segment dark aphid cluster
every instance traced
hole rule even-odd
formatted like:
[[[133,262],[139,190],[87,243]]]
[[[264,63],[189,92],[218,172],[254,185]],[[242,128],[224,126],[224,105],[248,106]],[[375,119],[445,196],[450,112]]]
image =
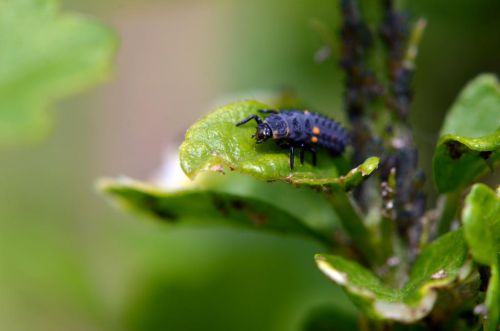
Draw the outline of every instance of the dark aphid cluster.
[[[297,110],[284,110],[280,111],[272,110],[258,110],[261,114],[270,114],[263,121],[259,116],[254,114],[249,116],[236,124],[237,127],[254,119],[258,124],[256,134],[252,136],[260,144],[271,137],[279,146],[290,149],[290,167],[293,171],[294,165],[295,148],[300,148],[300,161],[303,165],[305,150],[310,151],[313,157],[312,162],[316,166],[316,146],[327,149],[334,156],[342,154],[348,142],[349,138],[348,132],[335,121],[325,116],[307,111]]]

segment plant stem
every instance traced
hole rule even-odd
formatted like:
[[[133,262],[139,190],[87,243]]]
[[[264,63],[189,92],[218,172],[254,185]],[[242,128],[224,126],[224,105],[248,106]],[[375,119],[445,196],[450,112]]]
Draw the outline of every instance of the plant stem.
[[[403,62],[403,67],[410,70],[414,70],[415,64],[415,60],[418,53],[419,46],[424,32],[427,24],[427,22],[424,18],[420,18],[416,23],[411,33],[406,52]]]
[[[438,223],[437,232],[437,237],[449,231],[453,222],[456,218],[458,209],[460,205],[460,199],[461,195],[459,191],[454,192],[446,193],[445,197],[445,204],[439,219]]]
[[[326,195],[332,204],[341,221],[343,227],[352,241],[355,247],[361,254],[364,260],[370,265],[375,265],[382,262],[381,259],[378,248],[374,244],[372,240],[373,237],[363,222],[362,219],[356,209],[354,208],[353,203],[346,192],[338,190],[334,192],[330,192]]]

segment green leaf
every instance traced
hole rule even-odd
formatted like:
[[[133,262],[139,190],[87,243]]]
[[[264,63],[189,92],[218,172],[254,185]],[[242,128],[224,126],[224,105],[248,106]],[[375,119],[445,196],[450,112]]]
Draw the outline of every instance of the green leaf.
[[[181,166],[188,177],[192,178],[202,171],[224,171],[228,169],[253,176],[259,179],[271,181],[280,180],[296,184],[319,185],[330,185],[347,189],[352,188],[369,175],[378,167],[379,159],[375,157],[369,158],[361,165],[342,176],[347,167],[346,159],[341,157],[333,158],[325,151],[318,151],[318,166],[312,166],[307,157],[303,166],[298,161],[294,170],[290,171],[288,152],[280,148],[271,141],[261,144],[256,144],[252,136],[255,132],[255,126],[250,123],[236,128],[236,123],[252,114],[258,114],[258,109],[266,109],[270,107],[255,101],[245,101],[227,105],[206,116],[190,128],[180,149]]]
[[[99,189],[108,195],[122,207],[150,217],[171,223],[188,225],[244,227],[281,233],[290,233],[309,237],[330,244],[331,239],[324,234],[313,230],[299,218],[283,210],[264,201],[235,194],[206,190],[193,189],[171,192],[167,192],[148,184],[125,178],[118,180],[100,180]]]
[[[339,224],[350,238],[354,246],[369,260],[373,258],[373,262],[381,262],[377,258],[379,254],[376,246],[373,242],[373,236],[363,222],[359,214],[353,207],[347,193],[342,191],[331,191],[326,194],[321,194],[307,187],[294,187],[283,182],[263,182],[251,177],[236,173],[231,173],[223,175],[211,172],[206,172],[199,175],[194,182],[195,187],[221,192],[235,194],[245,197],[251,197],[265,202],[287,211],[294,216],[302,220],[302,222],[315,231],[323,234],[326,238],[330,238],[339,233]],[[338,243],[331,242],[338,247]]]
[[[462,188],[483,175],[493,170],[500,163],[500,130],[490,135],[478,138],[467,138],[451,135],[445,135],[439,141],[433,159],[433,170],[434,180],[439,191],[442,192],[447,192]]]
[[[500,86],[495,75],[491,74],[484,74],[479,76],[467,84],[460,94],[446,117],[441,131],[441,135],[449,134],[458,135],[465,137],[479,137],[488,135],[500,128],[500,118],[499,114],[500,104]]]
[[[446,117],[441,133],[442,136],[438,142],[433,161],[433,172],[434,180],[439,191],[444,192],[460,189],[498,165],[500,158],[499,154],[500,146],[500,86],[495,76],[490,74],[484,74],[471,81],[462,91]]]
[[[500,262],[500,196],[487,186],[483,184],[477,184],[472,187],[471,191],[466,198],[462,216],[465,238],[470,248],[473,258],[480,263],[491,266],[491,275],[486,296],[486,305],[488,313],[488,317],[486,321],[486,330],[495,330],[500,322],[500,280],[499,276]]]
[[[307,187],[294,187],[283,182],[264,182],[249,176],[244,175],[237,173],[229,173],[224,175],[212,172],[207,172],[199,175],[193,183],[196,188],[206,190],[240,196],[243,198],[250,198],[263,201],[280,209],[285,210],[293,216],[299,219],[309,227],[329,237],[340,228],[340,221],[332,206],[325,195],[315,191]]]
[[[472,187],[471,192],[466,196],[462,217],[465,237],[470,247],[474,259],[483,264],[491,265],[496,263],[500,256],[500,198],[494,191],[484,184],[477,184]]]
[[[370,271],[356,263],[338,256],[318,254],[315,258],[319,268],[332,280],[343,287],[355,304],[372,318],[385,319],[411,323],[423,318],[431,311],[437,298],[438,289],[449,287],[455,282],[466,278],[471,272],[471,264],[467,262],[467,247],[461,230],[446,234],[426,247],[416,261],[406,284],[400,289],[386,285]]]
[[[117,47],[117,38],[110,29],[98,23],[76,15],[60,14],[57,0],[3,0],[0,4],[0,44],[2,48],[0,55],[0,147],[22,142],[35,140],[43,135],[49,127],[50,122],[46,115],[46,109],[54,101],[64,96],[75,93],[91,85],[106,79],[110,74],[111,62]]]

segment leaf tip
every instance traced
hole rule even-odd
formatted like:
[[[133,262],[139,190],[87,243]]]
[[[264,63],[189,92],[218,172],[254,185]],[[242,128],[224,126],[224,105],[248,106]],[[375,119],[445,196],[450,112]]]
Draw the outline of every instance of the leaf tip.
[[[316,263],[318,267],[325,275],[336,283],[340,285],[343,285],[347,283],[347,274],[339,271],[332,266],[328,261],[328,260],[324,255],[320,254],[316,254],[315,257]]]
[[[362,176],[366,176],[369,175],[378,168],[380,162],[380,158],[378,157],[374,156],[369,158],[360,166],[360,169]]]
[[[104,177],[102,178],[98,178],[95,182],[94,187],[96,191],[103,193],[109,193],[110,190],[112,185],[112,179]]]

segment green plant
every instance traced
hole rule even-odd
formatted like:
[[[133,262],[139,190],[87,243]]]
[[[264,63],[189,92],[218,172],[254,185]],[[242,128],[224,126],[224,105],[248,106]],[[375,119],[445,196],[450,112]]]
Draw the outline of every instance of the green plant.
[[[88,267],[82,260],[80,251],[67,242],[72,241],[64,225],[75,221],[74,217],[47,216],[46,212],[52,209],[50,199],[54,191],[66,191],[39,170],[47,163],[57,174],[57,180],[68,181],[60,158],[49,153],[42,144],[32,148],[14,148],[24,144],[38,142],[47,136],[52,123],[49,109],[60,99],[80,92],[109,78],[118,42],[115,32],[104,24],[80,14],[63,12],[58,0],[1,0],[0,5],[0,152],[2,157],[0,219],[0,261],[1,266],[0,287],[0,330],[73,329],[81,327],[83,315],[98,314],[99,300],[93,293],[93,284],[86,275]],[[27,173],[34,174],[37,188],[29,191],[22,189]],[[19,166],[14,166],[24,178],[15,180],[10,165],[17,161]],[[59,146],[58,151],[64,153],[64,147]],[[31,208],[20,207],[23,202]],[[61,205],[69,206],[66,202],[59,201]],[[81,161],[72,163],[75,168]]]
[[[58,1],[51,0],[4,0],[0,5],[0,42],[2,46],[0,57],[0,147],[12,146],[21,142],[30,142],[40,139],[50,127],[50,121],[45,113],[47,106],[64,96],[74,94],[109,77],[115,52],[117,48],[117,39],[113,31],[104,25],[75,14],[60,14]]]
[[[130,180],[103,180],[100,185],[103,191],[127,208],[172,223],[203,225],[233,226],[308,237],[323,244],[326,251],[316,255],[317,266],[326,276],[342,287],[363,314],[361,325],[364,329],[403,328],[403,324],[412,324],[421,329],[477,329],[482,323],[486,330],[498,330],[500,307],[499,253],[500,249],[500,193],[474,181],[498,167],[500,159],[500,86],[493,75],[481,75],[465,87],[450,110],[443,126],[433,159],[433,179],[440,196],[432,208],[426,208],[425,176],[418,166],[418,154],[409,120],[412,97],[411,84],[418,47],[426,22],[418,19],[411,30],[405,16],[394,9],[392,1],[382,1],[377,26],[380,38],[374,38],[373,27],[362,20],[355,0],[342,0],[342,52],[340,62],[346,74],[345,111],[352,134],[352,150],[340,158],[330,158],[326,153],[318,155],[319,164],[316,168],[307,163],[290,172],[287,154],[271,143],[258,145],[250,138],[254,131],[252,126],[236,127],[235,123],[261,109],[301,107],[297,101],[279,98],[266,104],[253,101],[243,101],[225,106],[208,115],[190,128],[180,149],[181,168],[194,181],[191,187],[170,193],[152,185]],[[309,328],[314,330],[325,316],[311,321]],[[274,185],[271,181],[286,181],[290,186]]]

